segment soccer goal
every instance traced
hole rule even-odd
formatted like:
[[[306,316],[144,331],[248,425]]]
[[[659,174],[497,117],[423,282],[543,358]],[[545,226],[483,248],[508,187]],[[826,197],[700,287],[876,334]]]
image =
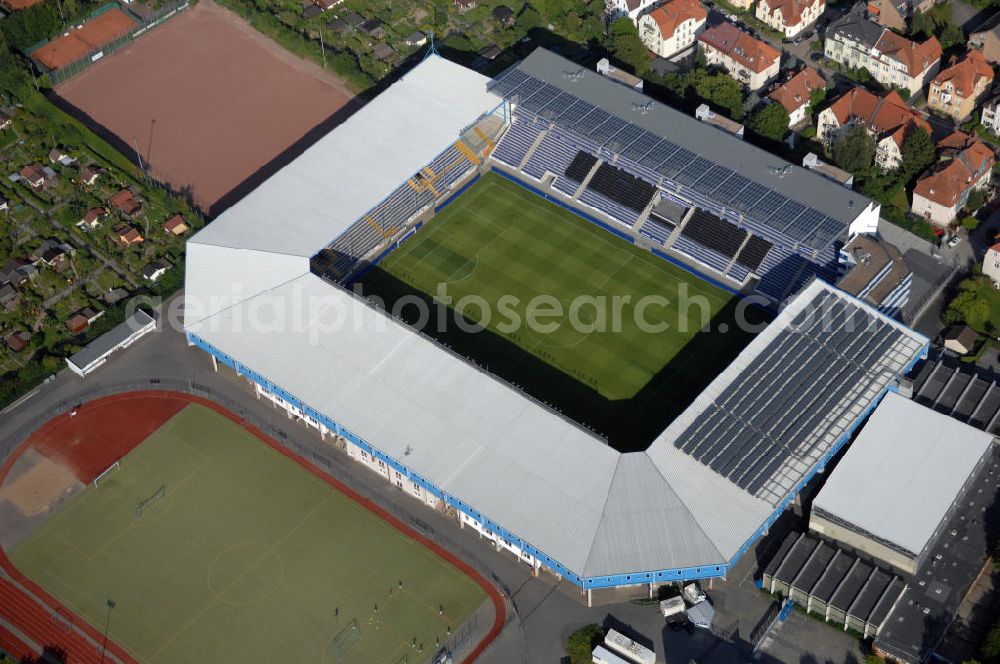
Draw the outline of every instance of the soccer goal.
[[[356,644],[363,637],[358,627],[356,618],[354,618],[335,636],[332,642],[332,655],[336,658],[345,656]]]
[[[91,483],[93,487],[97,487],[100,482],[109,474],[113,471],[120,468],[120,460],[116,461],[103,471],[96,477],[95,477]]]
[[[135,512],[137,517],[142,517],[144,512],[149,506],[157,501],[166,497],[166,484],[162,485],[146,499],[140,501],[137,505]]]

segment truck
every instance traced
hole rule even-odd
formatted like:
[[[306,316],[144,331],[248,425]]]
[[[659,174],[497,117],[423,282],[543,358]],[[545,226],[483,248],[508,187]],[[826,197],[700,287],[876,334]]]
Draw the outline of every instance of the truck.
[[[592,660],[593,664],[632,664],[631,662],[611,652],[602,645],[596,646],[592,652]]]
[[[685,612],[685,603],[683,598],[679,596],[675,596],[661,601],[659,605],[661,614],[665,618],[669,618],[677,614]]]
[[[608,649],[623,656],[629,661],[633,661],[639,664],[656,664],[656,659],[655,652],[638,643],[613,629],[610,629],[605,637],[604,644]]]
[[[706,600],[707,596],[702,590],[700,586],[697,582],[693,582],[684,586],[682,594],[687,603],[691,605],[694,605]]]

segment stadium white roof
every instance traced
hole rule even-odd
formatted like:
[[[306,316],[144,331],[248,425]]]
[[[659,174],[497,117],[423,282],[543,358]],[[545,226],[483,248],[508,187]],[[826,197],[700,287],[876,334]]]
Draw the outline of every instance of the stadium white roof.
[[[991,447],[994,436],[891,392],[884,398],[814,500],[813,506],[877,537],[888,541],[916,555],[922,552],[980,461]]]
[[[342,426],[583,578],[729,563],[843,438],[842,434],[926,348],[927,340],[823,282],[812,282],[645,452],[620,454],[591,433],[348,292],[310,273],[308,257],[456,139],[460,130],[494,107],[496,99],[484,92],[487,79],[432,56],[188,242],[185,327],[190,332]],[[783,394],[785,355],[816,371],[798,392],[797,410],[823,413],[820,419],[787,418],[797,424],[788,434],[762,419],[780,405],[771,398]],[[705,437],[691,428],[716,413],[743,413],[724,424],[764,445],[765,450],[726,438],[717,460],[684,447]],[[840,327],[819,331],[802,320],[816,306],[840,322],[847,311],[874,327],[845,336]],[[752,468],[726,466],[734,455],[766,462]],[[725,399],[730,387],[744,390],[748,400],[738,407]],[[822,371],[831,362],[843,370]]]

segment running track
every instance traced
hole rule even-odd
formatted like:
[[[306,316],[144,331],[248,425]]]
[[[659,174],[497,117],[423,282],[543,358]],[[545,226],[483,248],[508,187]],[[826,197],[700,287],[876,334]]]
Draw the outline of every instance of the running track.
[[[499,634],[505,622],[506,610],[498,591],[468,564],[404,524],[375,503],[363,497],[269,437],[260,430],[212,401],[192,395],[163,391],[142,391],[115,395],[85,403],[73,418],[68,413],[54,418],[35,431],[0,467],[1,485],[16,461],[29,446],[68,464],[81,480],[87,482],[124,455],[189,403],[196,403],[211,409],[235,422],[280,453],[293,460],[304,469],[380,517],[402,533],[420,543],[473,579],[487,594],[494,608],[494,620],[490,630],[462,663],[471,664]],[[0,566],[9,578],[0,577],[0,617],[43,647],[57,649],[66,653],[65,664],[102,664],[103,634],[73,613],[15,568],[4,552],[0,549]],[[39,654],[0,624],[0,647],[14,655]],[[107,651],[126,664],[139,664],[115,642],[107,641]]]

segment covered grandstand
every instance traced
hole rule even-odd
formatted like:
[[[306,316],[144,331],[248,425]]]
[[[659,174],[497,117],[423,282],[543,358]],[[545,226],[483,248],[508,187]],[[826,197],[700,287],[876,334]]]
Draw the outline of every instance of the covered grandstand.
[[[502,166],[545,184],[579,204],[607,216],[661,245],[666,251],[708,268],[711,275],[742,284],[751,272],[760,278],[756,290],[778,302],[796,292],[815,275],[832,281],[836,278],[837,248],[853,234],[876,232],[879,204],[803,168],[788,163],[734,137],[634,91],[623,91],[619,85],[543,49],[539,49],[492,81],[489,89],[511,102],[511,125],[492,156]],[[671,233],[649,213],[661,199],[688,207],[695,206],[723,222],[694,232]],[[594,156],[596,168],[582,181],[575,165],[581,152]],[[740,249],[752,242],[753,249],[744,257]]]
[[[928,340],[819,280],[812,280],[645,452],[619,454],[594,434],[424,336],[342,287],[347,274],[412,231],[411,220],[457,192],[492,147],[491,129],[510,120],[504,100],[487,88],[487,78],[433,55],[188,241],[185,322],[189,341],[255,384],[257,392],[346,446],[348,453],[430,504],[453,510],[459,519],[537,568],[546,567],[584,589],[722,576],[845,442],[867,413],[926,352]],[[807,231],[829,245],[854,223],[844,213]],[[579,149],[565,151],[563,168],[591,178],[605,162],[578,157]],[[392,232],[374,218],[381,207],[406,195]],[[749,265],[765,251],[748,243],[754,232],[734,227],[733,233],[746,232],[738,253]],[[721,223],[717,211],[704,210],[695,228]],[[606,170],[608,182],[627,182],[619,161]],[[863,215],[868,200],[836,186],[842,200],[853,199]],[[446,154],[456,154],[457,167],[434,166]],[[365,234],[356,247],[344,241],[348,233]],[[634,213],[640,199],[616,202]],[[611,184],[596,193],[616,195]],[[666,219],[679,211],[661,209]],[[462,172],[445,181],[443,173]]]

